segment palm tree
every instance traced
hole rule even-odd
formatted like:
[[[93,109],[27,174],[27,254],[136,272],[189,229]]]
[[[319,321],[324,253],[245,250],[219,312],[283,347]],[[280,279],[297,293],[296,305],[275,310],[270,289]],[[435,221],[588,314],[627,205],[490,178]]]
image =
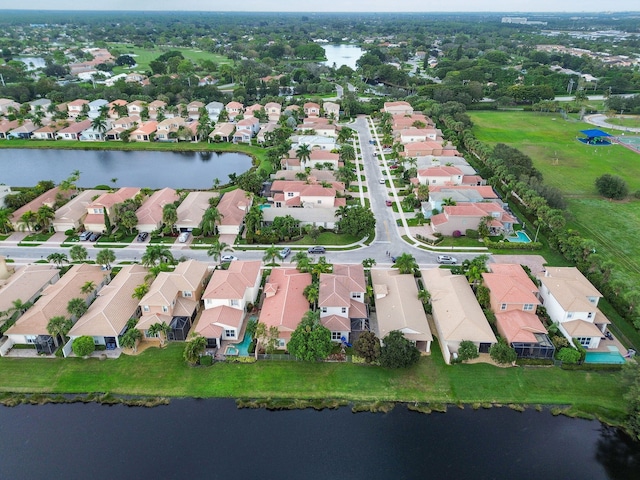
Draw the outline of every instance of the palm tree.
[[[11,317],[17,313],[17,319],[26,311],[33,306],[33,302],[24,302],[20,299],[12,300],[12,305],[7,312],[11,314]]]
[[[342,127],[339,132],[337,138],[337,142],[340,143],[346,143],[352,139],[354,135],[354,130],[348,127]]]
[[[9,232],[12,227],[10,219],[12,214],[10,210],[7,208],[0,208],[0,229],[6,234]]]
[[[442,206],[454,206],[457,204],[455,200],[454,201],[451,197],[447,197],[442,200]]]
[[[311,260],[305,251],[298,251],[293,257],[291,261],[296,263],[296,269],[302,273],[309,272],[311,264]]]
[[[162,244],[153,244],[147,246],[145,253],[142,255],[141,259],[143,266],[148,267],[154,266],[159,263],[169,263],[173,264],[175,261],[170,249]]]
[[[318,279],[321,273],[330,273],[332,270],[332,265],[327,262],[325,256],[319,256],[317,263],[311,265],[311,272],[314,279]]]
[[[60,335],[64,341],[67,334],[73,325],[72,321],[63,316],[55,316],[48,321],[47,327],[47,331],[53,338],[56,349],[59,345],[58,338]]]
[[[275,265],[275,260],[278,256],[279,252],[279,248],[276,246],[272,245],[265,250],[263,258],[263,261],[267,264]]]
[[[81,262],[87,259],[88,255],[87,249],[81,245],[74,245],[70,248],[69,253],[72,261],[77,262]]]
[[[55,218],[55,212],[52,207],[47,205],[43,205],[39,207],[35,215],[36,221],[40,226],[42,231],[46,231],[48,230],[52,220]]]
[[[108,269],[110,269],[113,262],[115,262],[116,258],[114,251],[110,249],[103,249],[96,255],[96,263],[104,266]]]
[[[304,165],[306,161],[310,160],[310,156],[311,152],[308,144],[300,144],[296,151],[296,156],[300,161],[301,168],[305,166]]]
[[[201,356],[204,352],[206,348],[207,342],[206,338],[201,335],[196,333],[192,333],[191,338],[186,342],[185,347],[183,354],[183,358],[191,365],[197,365],[199,362]]]
[[[313,282],[303,289],[303,294],[308,301],[314,311],[316,310],[317,302],[319,298],[319,287],[318,282]]]
[[[394,268],[398,268],[400,274],[409,274],[413,273],[418,267],[417,263],[415,259],[412,255],[407,253],[404,253],[397,258],[393,266]]]
[[[111,177],[111,181],[113,184],[115,188],[118,180],[118,178],[117,177],[113,177],[112,179]]]
[[[214,261],[218,262],[221,258],[222,252],[227,251],[231,251],[228,244],[216,240],[208,250],[207,255],[213,258]]]
[[[142,337],[142,332],[135,328],[131,328],[126,331],[124,335],[120,339],[120,345],[125,348],[130,348],[133,350],[133,354],[137,352],[137,346],[138,342]]]
[[[149,267],[149,273],[145,277],[145,282],[153,281],[157,277],[159,273],[163,272],[167,272],[171,271],[170,265],[166,263],[160,263],[160,264]]]
[[[103,138],[103,134],[106,132],[107,128],[107,123],[105,118],[101,116],[99,116],[92,120],[91,124],[91,128],[96,131],[100,133],[101,137],[101,139]]]
[[[73,318],[78,319],[87,311],[88,307],[86,302],[84,299],[76,297],[68,301],[67,310]]]
[[[224,216],[220,213],[216,207],[210,207],[204,212],[201,224],[201,230],[203,236],[212,236],[216,234],[216,226]]]
[[[33,229],[37,221],[36,214],[35,212],[28,210],[21,215],[19,222],[21,230],[33,231]]]
[[[160,340],[160,347],[164,346],[167,336],[170,330],[170,326],[165,322],[158,322],[151,325],[148,330],[148,335],[153,337],[154,336],[158,336]]]
[[[147,283],[142,283],[134,288],[134,290],[131,296],[137,300],[141,300],[148,292],[150,287]]]
[[[429,292],[425,289],[421,289],[418,293],[418,298],[423,304],[424,305],[428,304],[431,298],[431,296]]]
[[[47,260],[50,262],[55,264],[60,268],[64,262],[68,263],[68,259],[66,254],[57,252],[54,252],[47,256]]]
[[[354,149],[352,145],[348,144],[345,144],[341,146],[339,156],[340,154],[340,159],[346,163],[351,162],[353,162],[356,158],[356,154]]]
[[[81,288],[81,293],[85,294],[86,295],[91,294],[96,288],[96,286],[95,282],[91,281],[86,281]]]
[[[177,207],[172,203],[164,205],[163,209],[162,220],[165,225],[165,228],[169,227],[169,230],[173,233],[175,226],[176,221],[177,222],[178,218],[177,211]]]
[[[345,205],[338,207],[335,212],[335,217],[343,218],[348,212],[349,211],[349,207]]]

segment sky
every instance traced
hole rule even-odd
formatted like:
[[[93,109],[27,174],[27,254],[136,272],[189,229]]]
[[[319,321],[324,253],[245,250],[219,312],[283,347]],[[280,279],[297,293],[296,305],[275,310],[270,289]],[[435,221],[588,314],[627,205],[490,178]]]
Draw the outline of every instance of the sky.
[[[182,0],[178,2],[166,0],[106,0],[91,2],[79,2],[75,0],[31,0],[23,5],[7,0],[0,0],[0,9],[59,10],[143,10],[155,11],[159,10],[202,11],[239,11],[239,5],[244,12],[399,12],[397,2],[386,0],[324,0],[320,2],[310,2],[298,0],[243,0],[239,3],[219,0]],[[428,2],[424,0],[402,0],[402,12],[567,12],[640,11],[638,0],[618,0],[613,4],[599,0],[538,0],[534,2],[530,0],[449,0],[437,2]]]

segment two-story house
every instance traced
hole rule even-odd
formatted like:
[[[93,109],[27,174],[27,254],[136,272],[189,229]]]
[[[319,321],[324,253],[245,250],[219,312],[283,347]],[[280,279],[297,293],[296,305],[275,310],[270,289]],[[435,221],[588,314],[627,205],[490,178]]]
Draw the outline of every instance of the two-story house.
[[[408,102],[404,101],[393,101],[391,102],[384,102],[383,109],[382,108],[383,113],[388,113],[392,115],[413,115],[413,108]]]
[[[502,206],[494,202],[482,202],[478,203],[464,203],[453,205],[443,206],[443,212],[431,217],[431,225],[434,232],[447,236],[455,235],[456,231],[464,235],[467,229],[478,230],[480,224],[484,222],[488,227],[490,234],[494,235],[512,232],[514,224],[517,220],[510,214],[504,210]]]
[[[89,102],[83,99],[77,99],[72,101],[67,104],[68,114],[70,118],[75,118],[82,114],[85,107]]]
[[[134,187],[123,187],[114,192],[110,192],[102,194],[87,206],[87,215],[84,220],[84,225],[86,230],[97,232],[102,232],[106,229],[105,222],[105,211],[109,217],[113,217],[113,206],[133,197],[140,193],[140,188]]]
[[[136,212],[138,220],[137,229],[140,232],[145,232],[150,233],[161,228],[163,224],[163,210],[165,205],[179,201],[179,196],[174,189],[168,188],[164,188],[154,192],[149,198],[147,198]]]
[[[109,110],[109,102],[104,99],[98,99],[88,103],[89,109],[88,114],[89,118],[93,119],[97,118],[102,114],[103,110]]]
[[[156,127],[156,136],[155,138],[159,141],[167,142],[168,141],[177,141],[173,134],[177,132],[179,128],[186,125],[185,119],[181,117],[176,117],[172,118],[168,118],[158,123]]]
[[[308,117],[316,117],[320,116],[320,114],[321,108],[319,104],[312,102],[306,102],[303,107],[304,114]]]
[[[141,120],[139,116],[135,115],[133,116],[128,116],[121,118],[115,119],[111,121],[111,127],[105,134],[106,140],[120,140],[120,134],[127,130],[131,130],[137,127]]]
[[[228,103],[227,103],[225,107],[229,119],[233,119],[237,116],[243,113],[244,107],[242,103],[236,101],[232,101]]]

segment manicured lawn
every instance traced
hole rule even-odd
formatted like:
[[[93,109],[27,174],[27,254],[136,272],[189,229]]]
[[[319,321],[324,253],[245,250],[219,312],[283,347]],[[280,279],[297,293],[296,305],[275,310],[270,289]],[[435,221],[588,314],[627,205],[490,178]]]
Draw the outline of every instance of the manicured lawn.
[[[81,393],[88,392],[108,392],[116,394],[205,397],[300,398],[328,398],[358,400],[408,401],[453,403],[491,402],[506,403],[575,405],[588,412],[600,412],[613,420],[621,418],[624,407],[618,373],[564,371],[558,368],[499,368],[484,364],[445,366],[437,344],[431,356],[422,358],[416,366],[406,370],[395,370],[351,364],[260,361],[254,364],[232,364],[220,363],[208,368],[189,368],[182,359],[183,344],[175,343],[162,350],[152,348],[135,357],[123,356],[117,360],[100,361],[96,359],[16,359],[0,358],[0,368],[3,380],[0,384],[0,391],[11,392]]]
[[[607,118],[607,123],[627,127],[636,128],[640,128],[640,116],[636,117],[629,117],[619,118],[615,117]]]
[[[166,236],[164,237],[152,237],[149,242],[149,243],[156,244],[172,244],[176,242],[177,240],[177,236],[175,237],[170,236]]]
[[[516,147],[531,157],[535,165],[543,174],[545,182],[562,190],[568,201],[568,209],[573,217],[568,226],[577,230],[586,237],[592,238],[597,244],[597,252],[616,263],[616,275],[640,284],[640,243],[637,238],[637,227],[640,223],[640,202],[634,198],[624,202],[614,202],[603,199],[597,194],[594,184],[596,178],[605,173],[619,175],[627,181],[631,193],[640,189],[640,155],[618,145],[599,147],[585,145],[575,140],[580,130],[592,128],[588,123],[566,122],[558,115],[523,112],[469,112],[475,125],[474,132],[479,139],[492,145],[501,142]]]
[[[27,242],[46,242],[50,238],[52,237],[54,233],[52,232],[47,232],[45,233],[35,233],[28,235],[24,237],[23,241]]]
[[[332,232],[322,232],[315,243],[309,236],[305,235],[302,239],[287,243],[287,245],[311,245],[336,246],[348,245],[357,242],[362,239],[354,236],[343,234],[336,234]]]
[[[123,54],[133,54],[137,64],[133,71],[144,71],[149,70],[149,63],[167,51],[159,48],[153,49],[148,49],[136,47],[130,44],[109,43],[109,49],[117,48]],[[190,60],[195,63],[199,63],[202,60],[208,59],[213,61],[217,64],[233,64],[232,60],[220,55],[191,48],[172,47],[171,50],[175,50],[180,51],[185,58]],[[119,70],[114,69],[114,73],[130,72],[128,68]]]

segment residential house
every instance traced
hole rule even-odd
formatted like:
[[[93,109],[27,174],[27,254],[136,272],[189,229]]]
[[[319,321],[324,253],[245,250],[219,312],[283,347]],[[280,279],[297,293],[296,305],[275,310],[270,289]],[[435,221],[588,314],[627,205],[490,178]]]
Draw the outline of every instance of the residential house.
[[[281,114],[282,108],[281,104],[274,102],[269,102],[265,104],[265,111],[268,116],[270,121],[278,122]]]
[[[388,113],[392,115],[413,115],[413,108],[408,102],[402,101],[394,101],[392,102],[384,102],[383,109],[382,111],[385,113]]]
[[[297,270],[292,268],[273,268],[264,286],[264,298],[258,322],[265,324],[267,328],[274,327],[278,328],[278,348],[285,349],[290,339],[292,334],[300,323],[303,317],[310,309],[309,303],[304,294],[304,289],[312,283],[311,273],[301,273]]]
[[[158,120],[158,114],[166,109],[167,103],[163,101],[159,100],[154,100],[148,104],[148,114],[150,120]]]
[[[129,116],[134,116],[142,117],[142,115],[143,111],[147,108],[146,106],[146,102],[144,102],[140,100],[136,100],[127,104],[127,111]]]
[[[19,268],[6,279],[4,274],[0,273],[0,311],[5,312],[11,312],[14,307],[14,302],[20,301],[24,304],[33,304],[47,286],[58,281],[60,277],[60,270],[51,265],[39,264],[30,264]],[[0,257],[0,270],[6,271],[7,269],[4,257]],[[20,312],[15,312],[7,318],[15,319],[19,316]],[[6,320],[0,322],[0,325],[4,324]],[[4,350],[0,346],[0,353]]]
[[[178,207],[177,212],[178,219],[175,226],[181,232],[191,231],[195,228],[198,228],[202,221],[203,214],[210,207],[210,199],[218,196],[218,193],[212,192],[196,191],[198,192],[190,192]]]
[[[491,271],[482,274],[485,287],[489,288],[491,309],[496,317],[496,325],[498,332],[516,351],[519,357],[552,358],[555,350],[554,346],[547,335],[547,331],[536,314],[536,308],[541,303],[538,298],[538,288],[519,264],[501,264],[491,263],[490,267]]]
[[[200,110],[204,108],[205,106],[206,105],[202,102],[198,101],[191,101],[187,106],[187,113],[188,117],[195,120],[199,119],[200,115]]]
[[[84,131],[91,127],[92,122],[89,118],[76,123],[73,123],[67,127],[62,129],[58,130],[57,134],[57,138],[63,140],[79,140],[81,136]]]
[[[541,284],[539,290],[543,305],[552,321],[558,324],[560,332],[570,341],[577,340],[584,348],[591,349],[598,348],[601,339],[604,335],[610,322],[597,306],[602,295],[576,267],[546,267],[542,274],[538,275]]]
[[[106,135],[107,123],[101,126],[93,125],[93,121],[91,121],[91,124],[85,129],[81,132],[78,139],[81,141],[103,141],[106,139]]]
[[[239,121],[235,124],[236,130],[233,136],[233,141],[236,143],[250,143],[252,138],[257,134],[260,129],[260,127],[258,119],[253,117],[245,118]]]
[[[451,236],[457,231],[464,235],[467,229],[477,230],[482,222],[486,222],[490,232],[493,235],[504,233],[510,233],[513,229],[513,225],[518,220],[510,214],[506,212],[500,204],[493,202],[481,203],[465,203],[449,206],[444,206],[442,213],[431,216],[431,225],[434,232],[439,233],[445,236]]]
[[[256,140],[258,144],[262,145],[267,141],[268,135],[278,128],[278,124],[273,121],[269,121],[269,122],[260,126],[260,130],[256,136]]]
[[[343,265],[335,263],[332,274],[324,273],[319,276],[319,290],[318,307],[320,311],[320,323],[331,331],[331,339],[336,342],[351,341],[350,336],[353,324],[360,331],[365,329],[368,324],[369,315],[367,306],[365,302],[366,284],[363,265],[357,264]]]
[[[179,201],[179,196],[174,189],[168,188],[164,188],[155,192],[148,198],[147,198],[136,212],[138,220],[137,229],[140,232],[145,232],[150,233],[163,227],[163,209],[165,205]]]
[[[133,297],[132,293],[137,286],[145,283],[145,277],[148,273],[147,269],[139,265],[124,265],[111,282],[99,291],[95,300],[84,315],[79,318],[68,334],[71,343],[76,338],[82,336],[92,336],[95,345],[105,346],[108,350],[121,348],[120,341],[121,336],[126,332],[128,319],[140,317],[140,309],[137,299]],[[69,351],[65,349],[65,354]]]
[[[51,100],[44,98],[40,98],[29,102],[30,106],[30,112],[33,114],[38,112],[42,112],[45,116],[50,117],[49,108],[52,104]]]
[[[421,270],[424,286],[431,296],[432,314],[438,340],[445,362],[450,364],[452,357],[456,359],[460,342],[465,340],[473,342],[478,349],[479,353],[488,353],[490,348],[497,340],[465,276],[461,275],[453,275],[449,269],[434,268]]]
[[[243,113],[243,111],[244,107],[242,103],[236,101],[232,101],[228,103],[227,103],[225,107],[226,110],[228,114],[228,118],[231,120],[235,118],[237,116]]]
[[[182,128],[186,123],[184,118],[180,117],[174,117],[172,118],[168,118],[162,121],[157,123],[156,128],[156,140],[165,142],[170,141],[177,141],[175,135],[181,126]]]
[[[205,107],[207,111],[209,117],[213,122],[217,122],[220,114],[224,108],[224,105],[220,102],[218,102],[214,101],[207,104]]]
[[[55,217],[52,223],[53,229],[57,232],[64,232],[71,229],[78,230],[86,217],[88,205],[92,203],[93,199],[99,196],[102,192],[99,190],[83,190],[64,205],[55,211]]]
[[[335,171],[329,170],[325,170],[311,169],[308,174],[304,172],[305,177],[310,183],[315,182],[319,183],[326,182],[335,182],[336,180]],[[297,176],[301,172],[292,170],[280,170],[275,173],[271,174],[271,178],[275,180],[286,180],[290,181],[294,180],[298,180]]]
[[[336,139],[332,137],[317,135],[295,135],[291,137],[293,151],[297,150],[300,145],[307,145],[312,150],[324,150],[331,151],[336,149]]]
[[[70,118],[74,119],[83,113],[85,107],[89,102],[83,99],[78,99],[67,103],[68,115]]]
[[[218,205],[218,211],[222,217],[217,228],[219,234],[231,234],[236,235],[240,233],[241,228],[244,223],[244,218],[251,206],[252,202],[251,194],[241,189],[236,189],[224,194]]]
[[[325,102],[324,101],[323,106],[324,113],[326,117],[334,120],[338,120],[339,119],[340,111],[340,105],[336,103],[332,102]]]
[[[421,128],[434,127],[435,125],[431,119],[421,114],[417,114],[407,115],[397,114],[399,115],[393,115],[391,123],[393,132],[396,132],[400,130],[412,128]]]
[[[330,208],[265,208],[262,212],[262,223],[265,225],[270,225],[274,222],[275,218],[287,215],[298,221],[301,228],[308,225],[328,229],[334,229],[339,218],[335,216],[336,209]]]
[[[11,131],[20,126],[19,121],[15,120],[10,121],[8,120],[2,120],[0,123],[0,139],[5,139],[9,138],[9,135]]]
[[[109,109],[109,102],[104,99],[98,99],[88,103],[89,109],[88,113],[88,117],[92,119],[98,118],[101,115],[103,107]]]
[[[284,170],[304,171],[308,167],[314,169],[323,168],[327,168],[330,170],[337,170],[342,164],[338,153],[334,153],[328,150],[313,150],[311,151],[308,159],[304,161],[304,165],[302,165],[300,160],[296,155],[296,150],[290,150],[288,156],[281,161],[281,165]]]
[[[118,113],[117,108],[119,107],[126,106],[128,102],[124,100],[121,99],[117,99],[109,103],[109,115],[108,113],[109,118],[114,119],[120,118],[120,115]]]
[[[445,186],[468,185],[474,185],[478,182],[475,176],[465,176],[464,172],[459,168],[454,166],[434,166],[418,170],[417,175],[418,183],[431,186]]]
[[[255,113],[257,112],[264,111],[264,107],[257,103],[247,107],[246,108],[244,112],[244,118],[246,119],[251,118],[255,118]]]
[[[134,115],[112,120],[111,123],[111,128],[107,131],[105,135],[107,140],[120,140],[120,134],[125,131],[135,129],[140,122],[140,116]]]
[[[457,204],[464,203],[494,202],[499,203],[500,199],[491,186],[470,186],[466,185],[446,186],[438,186],[434,185],[429,187],[429,200],[422,203],[422,210],[427,219],[431,216],[433,210],[441,211],[445,203],[455,202]]]
[[[436,156],[443,155],[444,149],[442,143],[437,141],[433,141],[424,141],[412,142],[404,144],[404,151],[400,153],[405,157],[416,157],[421,156],[432,155]]]
[[[316,183],[309,183],[300,180],[288,181],[275,180],[271,186],[271,193],[273,197],[274,208],[323,208],[332,209],[346,205],[345,198],[336,198],[336,191],[344,192],[344,184],[341,182],[332,182],[331,186],[326,186]]]
[[[80,298],[89,304],[96,294],[109,280],[108,273],[102,270],[100,266],[85,264],[72,266],[58,281],[46,287],[35,304],[20,317],[15,324],[5,332],[11,345],[20,344],[34,344],[38,353],[52,354],[55,350],[57,339],[52,338],[47,329],[47,325],[51,319],[57,316],[70,317],[67,307],[70,300]],[[95,286],[95,291],[87,293],[82,293],[81,288],[91,281]],[[74,323],[78,319],[70,318]]]
[[[0,115],[7,115],[13,111],[19,111],[21,104],[11,99],[5,98],[0,98]]]
[[[303,107],[304,114],[309,117],[316,117],[320,116],[320,112],[321,108],[319,104],[312,102],[306,102]]]
[[[420,129],[413,127],[405,129],[399,130],[398,135],[401,143],[405,144],[417,142],[425,142],[429,141],[441,143],[441,134],[439,130],[434,128],[422,128]]]
[[[335,124],[328,123],[328,119],[317,117],[318,118],[313,117],[310,119],[305,119],[304,123],[296,127],[297,131],[303,135],[312,136],[320,136],[337,138],[338,134],[338,130]]]
[[[61,127],[56,124],[50,124],[39,128],[33,132],[31,138],[39,140],[55,140],[57,137],[57,133]]]
[[[401,274],[395,269],[371,269],[372,282],[375,298],[376,312],[378,327],[378,337],[383,340],[391,331],[400,331],[406,339],[413,343],[422,353],[430,353],[433,339],[429,324],[422,303],[418,297],[418,290],[415,278],[412,274]]]
[[[24,222],[22,216],[27,212],[31,212],[36,213],[41,206],[46,206],[53,208],[59,195],[68,197],[71,192],[62,192],[59,187],[55,187],[47,191],[18,209],[14,211],[10,219],[13,229],[17,231],[34,231],[35,225]]]
[[[229,142],[233,139],[233,135],[235,131],[235,124],[226,122],[224,122],[216,125],[214,129],[210,132],[209,136],[209,141],[218,142]]]
[[[170,328],[168,340],[186,340],[193,321],[198,313],[198,308],[208,271],[207,264],[191,260],[179,263],[173,272],[161,272],[152,283],[147,294],[139,302],[142,315],[135,328],[141,331],[147,340],[158,338],[149,333],[150,326],[157,323],[166,323]]]
[[[155,137],[155,133],[157,129],[158,122],[154,120],[143,122],[130,134],[130,140],[138,142],[151,142]]]
[[[115,192],[109,192],[103,194],[93,201],[87,207],[87,215],[84,220],[85,229],[90,231],[99,232],[105,231],[105,210],[108,216],[113,217],[113,207],[117,204],[124,202],[125,200],[133,198],[140,193],[140,189],[136,187],[125,187],[119,189]]]
[[[228,270],[215,270],[203,295],[204,309],[195,327],[194,331],[205,337],[210,348],[220,348],[222,340],[240,340],[240,335],[249,304],[256,304],[261,281],[261,261],[233,261],[229,266]]]
[[[8,132],[7,138],[26,139],[30,139],[35,131],[40,128],[30,121],[26,121],[21,125],[19,125]]]

